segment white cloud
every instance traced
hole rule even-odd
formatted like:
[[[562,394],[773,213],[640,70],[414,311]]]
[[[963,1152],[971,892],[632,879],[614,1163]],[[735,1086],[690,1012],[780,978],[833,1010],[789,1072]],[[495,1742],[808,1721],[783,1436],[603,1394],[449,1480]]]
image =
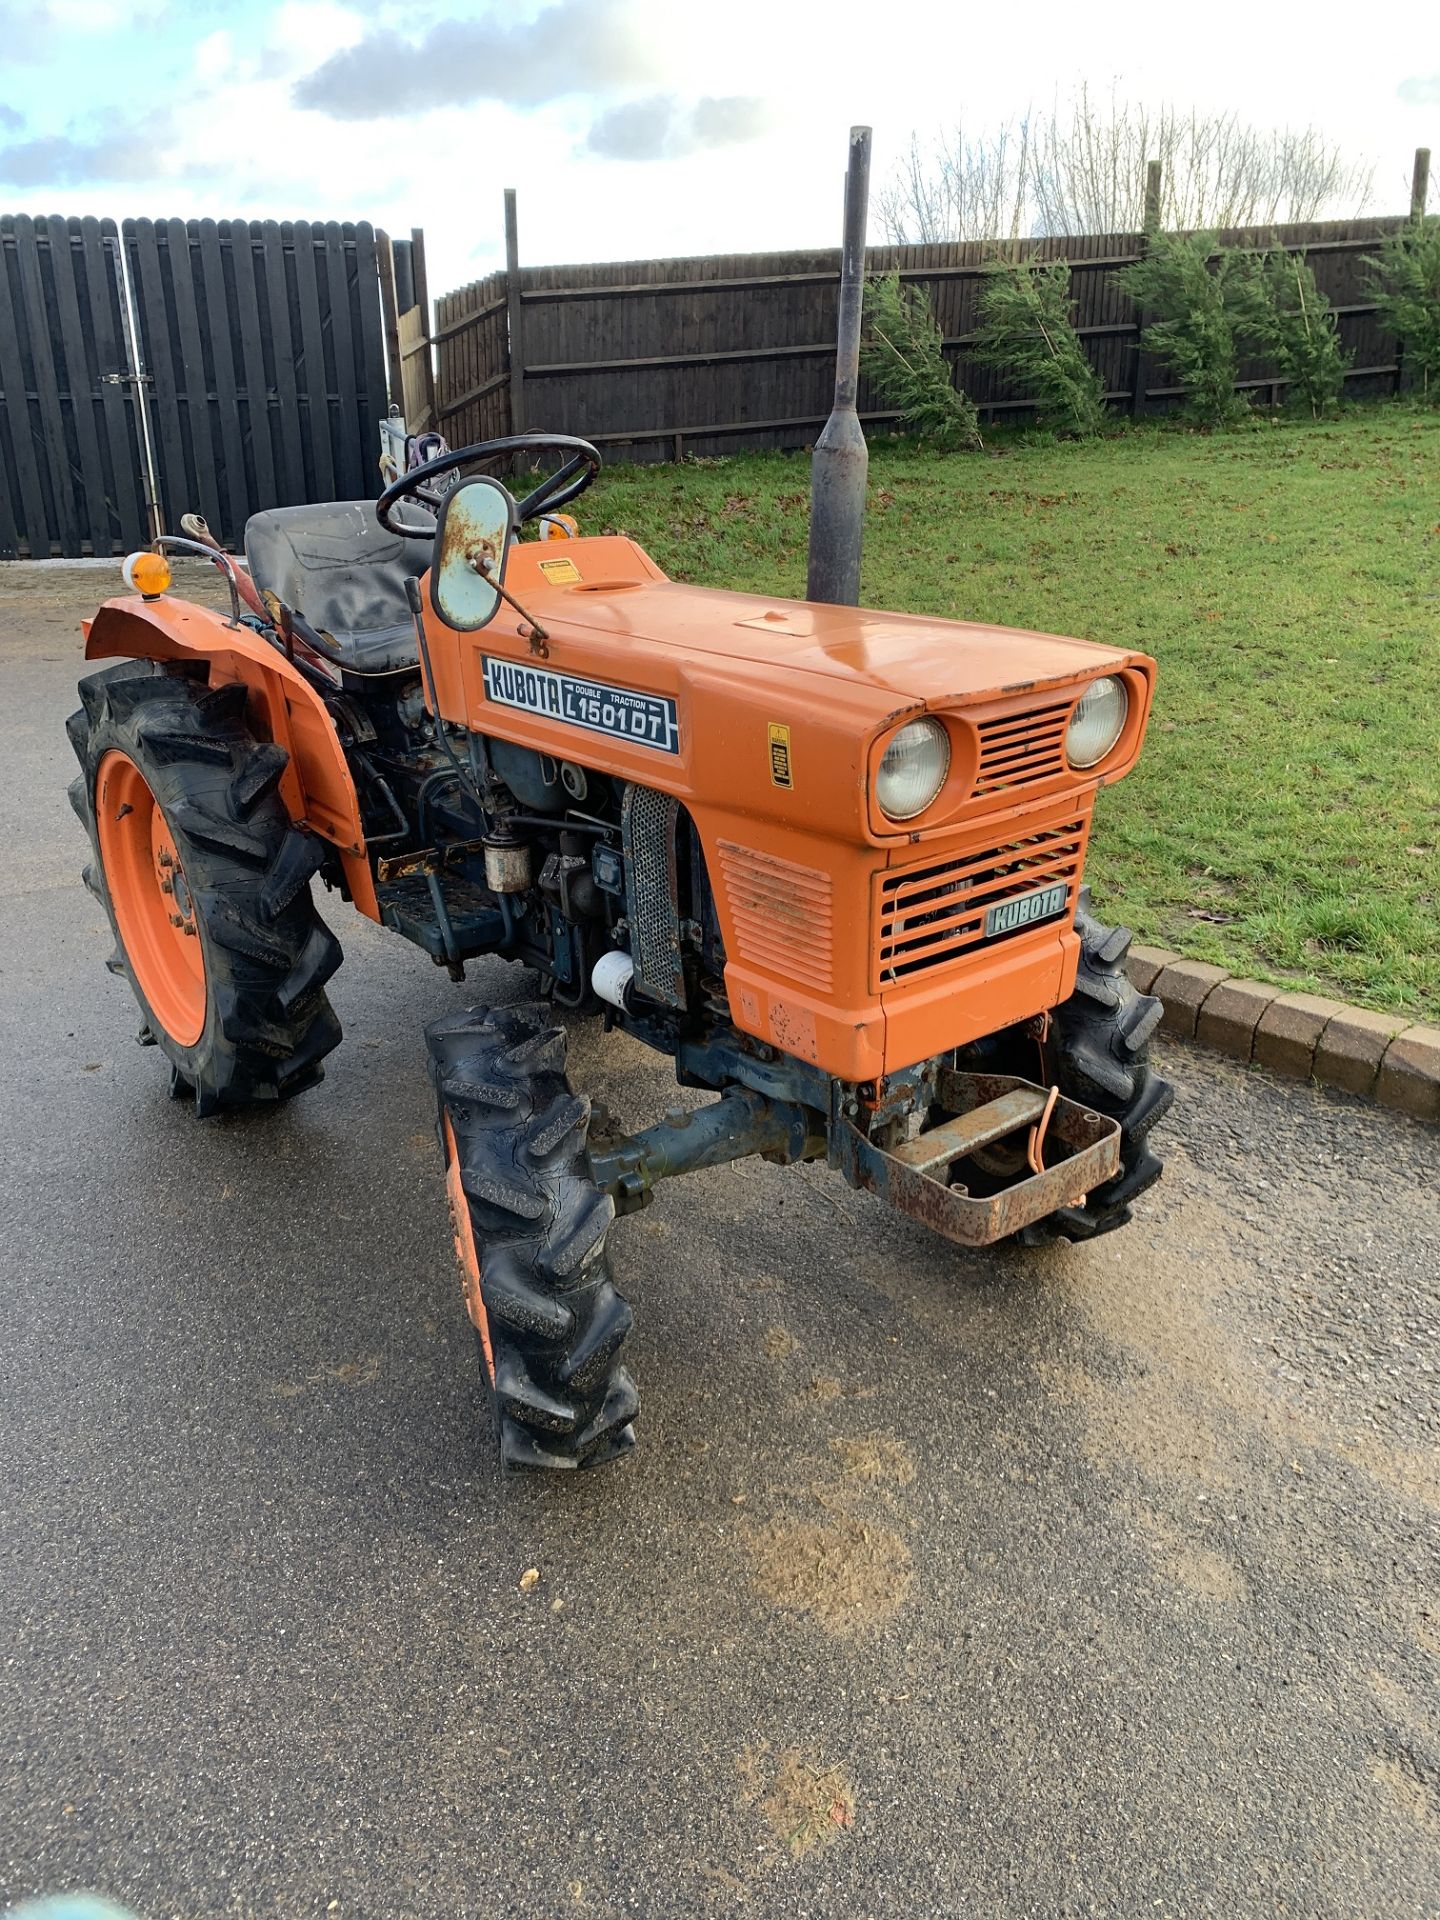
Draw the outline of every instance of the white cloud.
[[[892,24],[868,0],[729,0],[723,10],[675,6],[672,0],[287,0],[257,24],[231,27],[227,62],[214,12],[170,15],[176,33],[189,19],[191,81],[170,97],[146,153],[97,74],[92,98],[68,82],[64,121],[39,128],[57,147],[32,151],[35,186],[66,187],[66,199],[86,211],[363,219],[406,234],[412,225],[426,228],[431,290],[441,292],[504,259],[501,188],[519,186],[522,258],[537,263],[836,245],[850,123],[872,123],[876,189],[917,130],[1005,119],[1088,80],[1093,92],[1235,111],[1262,125],[1314,122],[1358,157],[1376,157],[1380,203],[1399,209],[1416,144],[1438,144],[1433,77],[1407,77],[1394,49],[1426,44],[1431,5],[1395,0],[1384,34],[1349,48],[1342,63],[1319,41],[1286,39],[1286,87],[1231,50],[1284,23],[1279,0],[1215,0],[1198,37],[1191,15],[1162,11],[1118,71],[1114,40],[1096,42],[1093,18],[1067,0],[1039,0],[1017,60],[1015,15],[914,0],[899,50]],[[336,118],[296,106],[291,89],[346,54],[374,48],[377,30],[441,54],[440,65],[350,68],[351,101],[381,118]],[[443,41],[427,38],[446,17],[470,47],[478,21],[523,53],[523,73],[446,79]],[[599,66],[535,22],[568,6],[625,31]],[[82,75],[85,34],[74,29],[48,48],[48,57]],[[35,14],[0,7],[23,35]],[[0,156],[24,142],[0,126]],[[623,167],[600,156],[630,140]],[[55,0],[66,7],[107,7],[111,0]]]
[[[201,83],[223,80],[234,68],[234,48],[229,30],[222,28],[209,35],[198,43],[193,56],[192,69],[195,79]]]
[[[603,97],[652,81],[663,70],[664,52],[641,26],[632,0],[554,0],[533,19],[514,20],[507,15],[439,20],[418,37],[382,24],[348,47],[333,53],[295,85],[295,104],[341,120],[376,120],[484,99],[531,107],[576,94]]]
[[[691,107],[672,94],[660,94],[626,102],[599,115],[591,125],[585,143],[585,152],[604,158],[645,162],[663,158],[671,159],[705,149],[743,144],[762,136],[773,120],[772,108],[757,96],[705,97]]]

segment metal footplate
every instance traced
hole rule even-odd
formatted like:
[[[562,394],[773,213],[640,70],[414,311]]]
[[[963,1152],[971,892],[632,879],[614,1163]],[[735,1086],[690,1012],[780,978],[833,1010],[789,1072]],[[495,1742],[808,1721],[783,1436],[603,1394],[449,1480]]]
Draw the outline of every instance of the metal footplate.
[[[961,1179],[951,1184],[956,1165],[972,1154],[1028,1132],[1042,1119],[1051,1091],[1013,1077],[940,1070],[936,1082],[936,1106],[952,1117],[898,1145],[885,1149],[837,1111],[830,1127],[830,1163],[853,1185],[868,1190],[949,1240],[968,1246],[989,1245],[1062,1208],[1078,1204],[1119,1170],[1121,1136],[1119,1122],[1057,1095],[1043,1138],[1044,1172],[1026,1172],[990,1194],[974,1195]]]

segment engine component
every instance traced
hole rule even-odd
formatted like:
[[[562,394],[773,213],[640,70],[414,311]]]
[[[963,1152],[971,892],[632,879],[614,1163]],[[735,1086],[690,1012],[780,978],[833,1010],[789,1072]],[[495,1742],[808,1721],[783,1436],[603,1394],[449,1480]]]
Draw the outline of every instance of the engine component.
[[[493,771],[525,810],[545,814],[560,814],[568,803],[566,790],[561,784],[555,760],[528,747],[490,735],[486,743]]]
[[[565,917],[572,922],[596,918],[602,912],[600,896],[591,874],[590,860],[586,854],[563,852],[549,855],[542,866],[538,884],[541,893],[558,905]]]
[[[626,1010],[626,998],[634,978],[635,968],[632,955],[620,949],[614,949],[604,954],[595,964],[591,978],[592,989],[599,998],[622,1012]]]
[[[496,894],[509,894],[523,892],[531,885],[531,861],[529,845],[506,835],[496,834],[484,840],[484,862],[487,887]]]
[[[592,870],[596,886],[602,892],[617,898],[624,898],[626,893],[624,859],[618,850],[602,843],[595,846],[592,855]]]

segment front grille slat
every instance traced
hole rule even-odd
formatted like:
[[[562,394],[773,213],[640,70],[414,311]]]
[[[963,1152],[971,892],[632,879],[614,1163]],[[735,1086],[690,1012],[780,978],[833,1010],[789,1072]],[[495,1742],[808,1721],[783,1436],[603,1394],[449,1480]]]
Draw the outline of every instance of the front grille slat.
[[[886,874],[880,880],[876,948],[879,982],[883,987],[961,959],[982,942],[991,945],[1033,933],[1054,932],[1073,909],[1084,849],[1084,820],[1076,820],[1048,827],[989,851]],[[984,923],[989,907],[1020,894],[1034,892],[1063,881],[1066,888],[1066,913],[986,940]]]
[[[983,917],[980,912],[1032,885],[1037,889],[1062,877],[1068,878],[1074,872],[1075,856],[1071,853],[1061,860],[1038,865],[1019,866],[981,887],[966,890],[963,899],[950,904],[930,908],[921,915],[912,904],[897,910],[890,916],[897,924],[923,917],[927,930]]]
[[[975,722],[980,741],[980,755],[974,790],[977,795],[992,794],[1005,789],[1045,781],[1065,771],[1064,740],[1071,708],[1070,700],[1028,712]]]
[[[884,890],[887,895],[894,893],[903,904],[913,905],[916,888],[942,888],[984,872],[993,866],[998,856],[994,849],[978,854],[972,854],[915,869],[885,875]],[[1045,830],[1012,843],[1006,851],[1017,861],[1024,859],[1041,859],[1076,831],[1073,825]]]

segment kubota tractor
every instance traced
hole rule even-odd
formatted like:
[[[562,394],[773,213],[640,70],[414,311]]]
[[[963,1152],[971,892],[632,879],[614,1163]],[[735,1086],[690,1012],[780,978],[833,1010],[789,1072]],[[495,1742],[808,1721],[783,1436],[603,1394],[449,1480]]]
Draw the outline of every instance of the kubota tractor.
[[[377,501],[273,509],[249,520],[245,569],[205,544],[167,539],[125,563],[132,595],[107,601],[86,629],[86,657],[123,660],[83,681],[69,730],[82,770],[70,793],[93,845],[85,878],[112,920],[115,956],[178,1094],[203,1114],[288,1098],[316,1084],[341,1032],[325,991],[342,951],[311,899],[315,877],[461,977],[470,958],[498,954],[539,972],[542,1003],[446,1014],[426,1029],[457,1252],[507,1465],[567,1469],[610,1461],[633,1445],[638,1396],[619,1355],[632,1315],[612,1281],[606,1239],[613,1217],[646,1205],[657,1180],[757,1152],[779,1164],[815,1158],[959,1244],[1087,1238],[1119,1226],[1162,1169],[1148,1138],[1172,1094],[1146,1062],[1160,1007],[1126,979],[1127,934],[1093,918],[1082,878],[1095,794],[1135,765],[1151,704],[1155,663],[1140,653],[1046,635],[695,587],[671,580],[630,538],[565,536],[560,509],[590,484],[600,458],[583,440],[537,434],[451,452],[397,477]],[[673,1059],[679,1083],[717,1097],[626,1138],[568,1084],[560,1009],[596,1014]],[[169,596],[167,548],[207,552],[230,580],[229,616]],[[523,500],[472,468],[503,455],[563,462]]]

